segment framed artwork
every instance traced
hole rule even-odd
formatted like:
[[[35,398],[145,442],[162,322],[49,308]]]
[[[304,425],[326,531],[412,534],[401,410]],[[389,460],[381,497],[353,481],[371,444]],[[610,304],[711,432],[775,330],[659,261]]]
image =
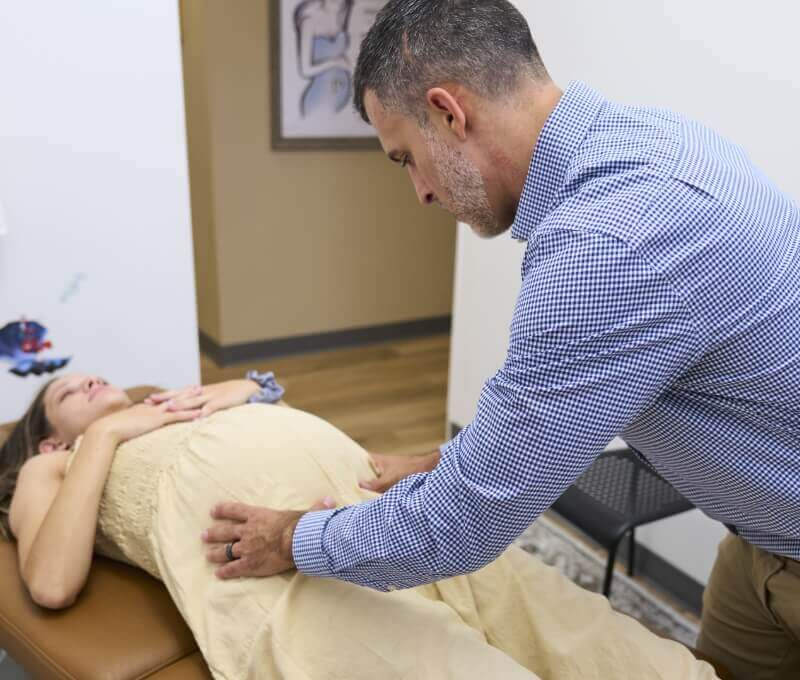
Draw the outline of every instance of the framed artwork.
[[[361,42],[374,22],[377,12],[386,4],[386,0],[268,0],[271,5],[272,113],[272,147],[278,150],[351,149],[381,149],[372,127],[363,121],[353,108],[353,74]]]

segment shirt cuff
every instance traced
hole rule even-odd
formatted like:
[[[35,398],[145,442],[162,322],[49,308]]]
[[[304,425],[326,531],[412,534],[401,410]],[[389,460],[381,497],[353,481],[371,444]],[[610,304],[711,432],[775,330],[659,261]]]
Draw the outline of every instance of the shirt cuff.
[[[330,577],[334,576],[330,566],[330,561],[323,548],[323,537],[328,522],[338,509],[310,512],[302,516],[295,529],[292,544],[293,557],[297,570],[309,576],[324,577]]]

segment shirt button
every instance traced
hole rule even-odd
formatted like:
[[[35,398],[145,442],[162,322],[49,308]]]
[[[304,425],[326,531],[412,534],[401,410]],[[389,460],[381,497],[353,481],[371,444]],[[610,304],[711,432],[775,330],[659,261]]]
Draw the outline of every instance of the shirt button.
[[[394,586],[388,586],[387,591],[390,592],[394,592],[398,589]]]

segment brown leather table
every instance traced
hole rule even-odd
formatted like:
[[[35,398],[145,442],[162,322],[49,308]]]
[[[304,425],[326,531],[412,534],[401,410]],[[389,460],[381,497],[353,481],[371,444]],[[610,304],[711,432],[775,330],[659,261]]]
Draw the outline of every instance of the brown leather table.
[[[0,540],[0,572],[3,576],[0,592],[0,645],[33,678],[96,680],[131,680],[137,678],[179,679],[207,679],[211,676],[190,632],[162,584],[140,570],[96,556],[87,583],[73,607],[54,612],[40,607],[31,600],[19,574],[16,545]]]

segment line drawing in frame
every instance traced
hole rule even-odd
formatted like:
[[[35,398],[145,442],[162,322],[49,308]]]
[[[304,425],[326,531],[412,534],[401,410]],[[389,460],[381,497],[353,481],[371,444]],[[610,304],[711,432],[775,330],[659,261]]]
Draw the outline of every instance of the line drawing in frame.
[[[381,150],[373,128],[364,122],[353,108],[353,72],[361,42],[371,26],[378,11],[386,4],[386,0],[268,0],[270,4],[271,44],[272,148],[278,150]]]

